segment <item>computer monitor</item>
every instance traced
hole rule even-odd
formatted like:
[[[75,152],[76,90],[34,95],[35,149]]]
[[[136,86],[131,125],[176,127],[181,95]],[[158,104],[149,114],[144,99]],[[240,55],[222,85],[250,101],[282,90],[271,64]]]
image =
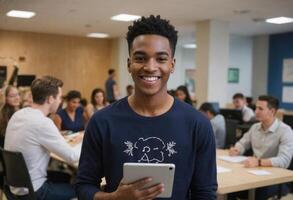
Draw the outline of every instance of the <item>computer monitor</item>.
[[[17,84],[18,88],[20,86],[25,86],[23,87],[27,86],[31,86],[31,84],[34,80],[36,77],[35,75],[18,75],[17,78]]]
[[[242,116],[242,112],[240,110],[232,109],[220,109],[220,114],[221,114],[227,119],[232,119],[240,121],[238,122],[243,122]]]
[[[7,67],[5,66],[0,66],[0,88],[2,88],[5,81],[6,81],[7,77]]]
[[[283,115],[283,122],[287,124],[288,125],[293,129],[293,115],[285,115],[287,114]]]

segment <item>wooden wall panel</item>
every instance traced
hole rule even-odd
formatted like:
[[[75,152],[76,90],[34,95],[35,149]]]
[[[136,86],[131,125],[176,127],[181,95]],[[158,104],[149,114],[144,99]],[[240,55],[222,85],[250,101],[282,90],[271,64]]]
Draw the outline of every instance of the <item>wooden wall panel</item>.
[[[50,75],[57,77],[64,81],[63,93],[75,88],[83,93],[82,94],[88,99],[93,88],[98,87],[104,88],[104,83],[107,77],[107,72],[111,63],[113,63],[112,47],[113,40],[109,39],[94,39],[90,38],[37,33],[21,32],[0,30],[0,65],[8,65],[9,67],[8,73],[10,74],[14,60],[19,64],[19,74],[36,74],[37,76]],[[25,57],[25,61],[19,61],[19,57]]]

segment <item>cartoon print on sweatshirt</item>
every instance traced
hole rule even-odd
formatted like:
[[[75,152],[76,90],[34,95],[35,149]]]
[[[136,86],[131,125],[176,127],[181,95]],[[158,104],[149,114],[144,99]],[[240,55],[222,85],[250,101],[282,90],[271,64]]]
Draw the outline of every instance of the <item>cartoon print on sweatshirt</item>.
[[[145,139],[144,138],[140,138],[134,143],[130,141],[127,141],[123,143],[127,146],[127,149],[123,151],[130,156],[134,156],[134,155],[140,158],[137,162],[157,163],[161,163],[164,162],[164,159],[166,155],[170,157],[177,152],[174,148],[176,145],[176,143],[172,141],[165,144],[160,138],[156,137],[149,137]]]

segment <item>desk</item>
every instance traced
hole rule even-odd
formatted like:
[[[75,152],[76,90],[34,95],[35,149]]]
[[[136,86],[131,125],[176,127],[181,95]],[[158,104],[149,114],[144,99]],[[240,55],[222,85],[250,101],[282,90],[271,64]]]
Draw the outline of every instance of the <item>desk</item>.
[[[221,195],[225,195],[229,193],[236,192],[244,190],[249,190],[250,194],[248,199],[254,199],[254,189],[260,187],[268,186],[276,184],[284,183],[293,181],[293,171],[288,170],[286,169],[271,167],[246,168],[241,164],[235,163],[231,163],[227,162],[217,159],[217,165],[227,168],[231,169],[231,172],[221,173],[217,174],[218,184],[218,189],[217,193]],[[254,175],[247,172],[247,171],[252,169],[263,169],[272,173],[271,175],[259,176]],[[228,150],[217,150],[217,156],[224,155],[228,155]]]

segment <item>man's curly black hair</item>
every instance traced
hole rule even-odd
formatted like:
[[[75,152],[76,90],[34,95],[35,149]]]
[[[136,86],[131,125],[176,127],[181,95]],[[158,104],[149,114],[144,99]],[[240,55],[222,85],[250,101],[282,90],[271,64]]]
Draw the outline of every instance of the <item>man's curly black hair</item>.
[[[149,34],[159,35],[167,38],[169,41],[172,52],[172,56],[174,56],[176,47],[177,39],[177,33],[178,33],[175,29],[173,25],[170,24],[168,20],[162,19],[161,19],[160,15],[154,16],[155,15],[151,15],[148,17],[143,17],[140,19],[134,22],[133,25],[128,27],[128,32],[126,37],[128,42],[128,45],[129,53],[132,46],[132,44],[134,40],[137,36]]]

